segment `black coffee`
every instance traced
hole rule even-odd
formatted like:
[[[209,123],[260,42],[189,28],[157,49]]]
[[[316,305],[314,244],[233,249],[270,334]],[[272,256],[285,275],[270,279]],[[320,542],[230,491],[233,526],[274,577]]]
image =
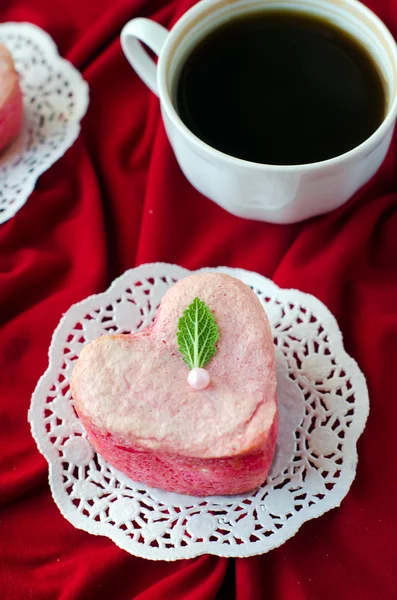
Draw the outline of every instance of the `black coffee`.
[[[375,131],[384,118],[386,102],[381,76],[368,53],[355,39],[325,20],[299,13],[279,10],[274,12],[263,12],[234,19],[213,31],[194,48],[182,67],[175,91],[176,108],[182,120],[191,131],[211,146],[227,154],[254,162],[283,165],[292,165],[320,161],[337,156],[357,146]]]

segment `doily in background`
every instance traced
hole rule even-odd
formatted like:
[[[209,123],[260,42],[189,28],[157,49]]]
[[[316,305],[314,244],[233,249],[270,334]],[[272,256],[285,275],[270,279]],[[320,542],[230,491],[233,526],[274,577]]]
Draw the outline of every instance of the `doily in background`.
[[[0,42],[6,46],[12,55],[19,78],[24,100],[24,125],[21,133],[11,145],[0,154],[0,223],[7,221],[21,208],[32,192],[38,177],[63,155],[74,142],[80,132],[80,121],[86,112],[88,105],[88,86],[79,73],[70,63],[59,56],[56,46],[51,37],[41,29],[29,23],[2,23],[0,27]]]
[[[199,498],[161,491],[132,481],[109,465],[94,451],[74,410],[69,387],[69,378],[75,361],[84,345],[102,334],[136,332],[150,325],[165,290],[190,273],[181,267],[159,263],[146,265],[124,272],[105,293],[92,296],[70,308],[56,328],[49,351],[49,367],[39,382],[33,395],[29,416],[33,435],[39,448],[49,463],[49,481],[53,497],[63,515],[75,526],[96,535],[105,535],[131,554],[151,559],[174,560],[209,553],[221,556],[244,557],[267,552],[294,535],[303,523],[339,505],[348,491],[355,476],[357,460],[356,443],[365,426],[369,408],[368,394],[365,379],[354,360],[345,353],[337,322],[327,308],[316,298],[296,290],[280,289],[271,281],[255,273],[231,268],[203,269],[228,273],[249,284],[265,307],[272,326],[277,357],[280,428],[275,458],[267,480],[256,492],[235,496]]]

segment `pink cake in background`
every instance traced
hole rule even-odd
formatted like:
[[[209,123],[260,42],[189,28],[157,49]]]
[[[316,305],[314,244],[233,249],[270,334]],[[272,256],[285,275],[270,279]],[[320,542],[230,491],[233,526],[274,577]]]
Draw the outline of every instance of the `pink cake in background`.
[[[271,331],[264,309],[252,290],[239,280],[224,274],[205,273],[187,277],[173,286],[164,296],[153,325],[137,335],[112,335],[100,337],[83,349],[72,374],[71,387],[76,409],[94,448],[111,464],[134,480],[167,490],[197,496],[235,494],[250,491],[264,482],[273,459],[278,429],[275,356]],[[210,384],[199,392],[186,383],[189,370],[178,348],[177,337],[178,320],[195,297],[201,298],[212,312],[219,330],[216,353],[206,367],[210,376]]]
[[[13,59],[5,46],[0,43],[0,151],[6,148],[17,136],[21,131],[23,119],[23,99],[19,81],[19,77],[14,67]]]

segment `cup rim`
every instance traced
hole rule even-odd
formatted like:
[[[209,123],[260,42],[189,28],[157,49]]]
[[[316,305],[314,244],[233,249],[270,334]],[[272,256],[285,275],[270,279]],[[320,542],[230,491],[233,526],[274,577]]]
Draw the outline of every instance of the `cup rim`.
[[[181,34],[188,23],[200,16],[201,12],[207,7],[215,4],[213,0],[202,0],[187,11],[175,24],[170,30],[160,54],[158,62],[158,85],[161,104],[168,117],[183,136],[189,140],[196,148],[209,154],[235,167],[248,167],[254,170],[263,170],[276,172],[285,171],[291,172],[296,171],[302,172],[319,170],[329,167],[335,167],[347,160],[352,159],[366,151],[370,152],[381,140],[393,124],[397,116],[397,89],[383,120],[376,130],[366,139],[357,146],[344,153],[328,159],[311,163],[303,163],[292,165],[276,165],[269,163],[259,163],[232,156],[216,149],[202,140],[191,131],[183,122],[176,110],[170,96],[166,79],[166,64],[169,52],[172,48],[175,38]],[[383,36],[392,55],[397,72],[397,45],[390,31],[379,17],[370,9],[358,0],[344,0],[346,4],[356,7],[374,23]]]

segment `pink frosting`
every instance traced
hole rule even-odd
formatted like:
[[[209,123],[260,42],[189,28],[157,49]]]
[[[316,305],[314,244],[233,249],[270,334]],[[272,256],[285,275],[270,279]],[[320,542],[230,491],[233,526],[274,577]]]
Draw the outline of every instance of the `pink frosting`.
[[[275,358],[271,331],[263,308],[255,294],[239,280],[223,274],[207,273],[188,277],[171,288],[164,297],[153,326],[138,335],[103,336],[84,348],[72,374],[71,386],[76,408],[84,423],[93,444],[110,462],[134,478],[173,490],[172,480],[168,486],[155,477],[155,464],[171,473],[171,466],[182,462],[189,471],[189,460],[200,461],[227,460],[217,468],[218,486],[210,493],[229,493],[219,486],[219,480],[224,481],[224,467],[236,476],[236,464],[240,465],[243,474],[252,467],[252,478],[243,477],[243,488],[251,489],[265,479],[274,450],[277,419]],[[198,392],[190,387],[187,381],[188,369],[177,347],[176,332],[179,317],[196,296],[205,302],[212,310],[220,332],[216,355],[207,366],[211,380],[208,387]],[[201,479],[194,484],[194,494],[208,477],[214,482],[215,471],[212,463],[210,471],[199,471]],[[145,470],[139,470],[139,461],[144,458]],[[231,493],[237,493],[230,480],[228,485]],[[142,457],[137,461],[134,455]]]

